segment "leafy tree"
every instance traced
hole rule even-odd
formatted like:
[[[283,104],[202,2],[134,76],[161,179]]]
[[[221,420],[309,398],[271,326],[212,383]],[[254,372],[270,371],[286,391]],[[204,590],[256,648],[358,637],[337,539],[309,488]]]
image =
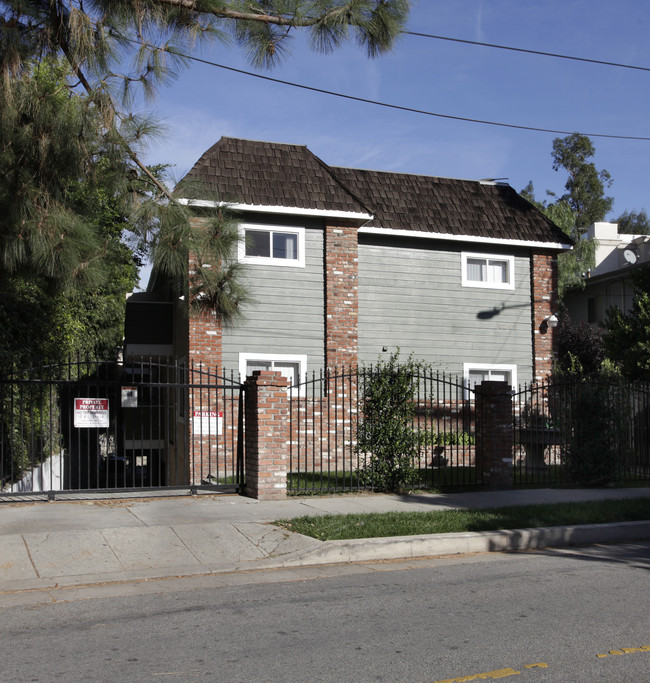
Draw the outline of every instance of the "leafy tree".
[[[24,269],[47,278],[59,288],[82,288],[101,279],[101,262],[94,258],[102,246],[101,239],[81,214],[69,206],[68,189],[83,178],[90,185],[94,176],[92,149],[101,152],[94,112],[87,99],[67,96],[61,85],[65,78],[65,66],[57,61],[33,65],[16,80],[0,80],[0,163],[4,171],[0,183],[0,254],[5,272],[17,273]]]
[[[650,293],[646,291],[639,291],[635,296],[632,309],[629,313],[625,313],[617,307],[613,307],[608,311],[605,325],[607,331],[604,337],[604,341],[608,356],[620,369],[623,375],[629,379],[650,381]]]
[[[574,241],[574,248],[569,252],[564,252],[558,255],[558,294],[561,301],[565,292],[569,289],[578,288],[584,288],[584,281],[583,274],[588,270],[594,267],[595,259],[595,245],[593,241],[581,239],[579,233],[576,229],[575,215],[568,201],[562,198],[552,202],[540,201],[535,198],[533,183],[529,182],[527,186],[521,190],[521,195],[539,209]],[[553,193],[547,192],[549,196],[553,197]]]
[[[587,323],[574,324],[565,312],[560,317],[558,328],[559,359],[554,370],[553,383],[550,388],[555,422],[562,430],[564,438],[561,451],[569,481],[579,485],[603,485],[614,479],[617,463],[621,462],[621,454],[629,447],[627,430],[621,428],[629,419],[629,395],[620,374],[607,356],[602,335]]]
[[[565,185],[567,192],[560,198],[567,202],[574,213],[578,230],[582,231],[592,223],[604,220],[606,215],[611,209],[613,202],[613,198],[605,196],[605,188],[610,187],[612,183],[611,175],[605,170],[598,171],[593,162],[588,161],[595,153],[595,149],[590,139],[586,136],[576,133],[562,138],[556,138],[553,142],[553,149],[552,154],[554,170],[565,169],[569,175]]]
[[[580,486],[603,486],[615,480],[617,466],[621,461],[621,457],[629,448],[629,433],[620,427],[629,421],[630,415],[629,389],[621,380],[620,376],[603,371],[594,375],[580,377],[566,385],[559,384],[554,388],[561,396],[557,403],[561,408],[559,418],[565,425],[564,433],[567,441],[561,447],[563,460],[570,481]]]
[[[566,193],[557,199],[553,193],[546,193],[555,200],[549,202],[536,200],[532,181],[521,192],[522,196],[539,208],[574,241],[574,247],[571,251],[560,254],[558,258],[558,286],[560,302],[566,290],[584,287],[583,274],[594,267],[595,247],[593,240],[585,240],[580,238],[591,223],[604,220],[607,213],[611,210],[613,198],[605,196],[605,188],[611,186],[612,180],[610,174],[605,170],[598,171],[593,162],[588,161],[595,153],[595,148],[588,137],[575,133],[563,138],[556,138],[553,142],[552,156],[554,170],[565,169],[569,175],[565,185]]]
[[[558,254],[558,288],[559,300],[562,301],[565,292],[570,289],[583,289],[585,286],[584,276],[587,271],[595,267],[595,249],[596,245],[594,240],[585,240],[576,235],[573,250]]]
[[[627,212],[626,211],[614,221],[618,224],[618,232],[620,233],[644,235],[650,234],[650,221],[645,210]]]
[[[577,324],[573,323],[567,313],[562,313],[559,318],[558,331],[558,360],[555,371],[562,375],[584,376],[597,374],[601,369],[606,357],[602,336],[590,325],[584,322]]]
[[[605,333],[603,337],[607,356],[627,379],[650,381],[650,268],[645,267],[632,271],[631,279],[634,290],[634,296],[631,311],[625,312],[615,306],[608,310],[605,322]]]

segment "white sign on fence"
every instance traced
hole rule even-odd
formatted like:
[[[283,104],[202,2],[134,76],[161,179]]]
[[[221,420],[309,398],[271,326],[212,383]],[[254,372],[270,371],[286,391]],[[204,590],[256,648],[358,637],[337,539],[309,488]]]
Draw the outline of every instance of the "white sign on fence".
[[[222,434],[223,426],[223,412],[219,411],[203,410],[193,410],[192,429],[194,435],[209,435],[214,436]]]
[[[109,428],[109,399],[95,398],[74,398],[74,428]]]
[[[121,407],[126,408],[138,408],[138,387],[131,387],[121,386]]]

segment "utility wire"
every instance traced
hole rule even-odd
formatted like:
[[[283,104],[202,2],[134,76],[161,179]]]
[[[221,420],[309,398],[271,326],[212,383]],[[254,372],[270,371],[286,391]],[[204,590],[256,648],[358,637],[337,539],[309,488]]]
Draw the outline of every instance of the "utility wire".
[[[650,67],[646,67],[606,61],[560,54],[501,45],[436,35],[409,31],[403,31],[404,34],[413,36],[460,43],[505,50],[536,55],[603,65],[607,66],[645,71],[650,72]]]
[[[220,64],[196,57],[175,52],[179,56],[194,61],[244,75],[275,83],[289,86],[309,91],[382,107],[402,111],[440,118],[487,125],[500,127],[561,135],[570,135],[579,131],[570,131],[513,124],[445,114],[383,102],[300,84]],[[650,141],[650,137],[596,133],[580,133],[588,137],[641,141]],[[165,51],[161,48],[152,48],[152,49]]]

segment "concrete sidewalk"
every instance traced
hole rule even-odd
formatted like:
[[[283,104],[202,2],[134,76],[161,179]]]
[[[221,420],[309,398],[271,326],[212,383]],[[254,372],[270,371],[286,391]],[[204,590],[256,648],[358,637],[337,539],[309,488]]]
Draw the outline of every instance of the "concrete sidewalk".
[[[296,498],[278,502],[262,502],[234,495],[206,495],[166,498],[105,500],[92,502],[0,503],[0,593],[188,576],[199,576],[227,572],[362,561],[384,560],[606,542],[650,539],[650,522],[539,529],[321,542],[267,524],[271,521],[308,515],[494,507],[508,505],[647,497],[650,517],[650,488],[635,489],[557,490],[550,489],[444,494],[378,495],[367,494]]]

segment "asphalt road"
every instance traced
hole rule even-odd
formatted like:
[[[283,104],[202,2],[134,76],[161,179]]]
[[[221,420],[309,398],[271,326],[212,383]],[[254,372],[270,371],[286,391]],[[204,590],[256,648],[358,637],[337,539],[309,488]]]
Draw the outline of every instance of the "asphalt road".
[[[0,679],[7,681],[197,681],[456,681],[515,677],[522,683],[553,681],[644,681],[650,679],[650,542],[579,549],[484,555],[417,561],[276,572],[240,573],[225,577],[141,583],[59,596],[60,602],[6,606],[0,609]]]

